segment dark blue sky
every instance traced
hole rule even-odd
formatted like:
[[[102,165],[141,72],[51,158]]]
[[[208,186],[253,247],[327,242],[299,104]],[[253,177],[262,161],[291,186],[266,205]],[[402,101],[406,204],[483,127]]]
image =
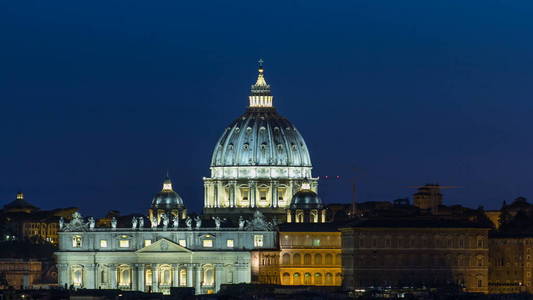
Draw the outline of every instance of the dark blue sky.
[[[127,212],[145,212],[158,189],[167,167],[188,208],[198,211],[203,205],[202,176],[207,176],[213,146],[226,125],[245,110],[250,85],[255,81],[257,58],[265,59],[266,78],[273,88],[275,106],[299,128],[311,151],[315,175],[342,175],[341,181],[321,181],[320,192],[325,202],[350,202],[350,179],[357,176],[359,201],[391,200],[412,195],[408,186],[434,182],[463,187],[445,192],[445,203],[494,208],[518,196],[533,197],[533,143],[531,131],[533,127],[533,3],[529,1],[362,1],[0,1],[0,199],[7,204],[21,188],[29,201],[43,208],[78,205],[84,214],[102,214],[112,208]]]

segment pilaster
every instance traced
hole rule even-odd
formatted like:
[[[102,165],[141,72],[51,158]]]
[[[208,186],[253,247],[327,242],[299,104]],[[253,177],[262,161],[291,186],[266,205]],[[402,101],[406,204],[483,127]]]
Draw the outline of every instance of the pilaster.
[[[172,273],[173,277],[172,282],[172,287],[178,287],[179,285],[179,265],[177,264],[172,264]]]
[[[159,290],[158,273],[158,265],[156,264],[152,264],[152,292],[158,292]]]
[[[111,289],[117,289],[117,265],[114,264],[110,264],[109,266],[110,284]]]
[[[137,264],[137,290],[144,292],[145,290],[145,265],[143,264]]]

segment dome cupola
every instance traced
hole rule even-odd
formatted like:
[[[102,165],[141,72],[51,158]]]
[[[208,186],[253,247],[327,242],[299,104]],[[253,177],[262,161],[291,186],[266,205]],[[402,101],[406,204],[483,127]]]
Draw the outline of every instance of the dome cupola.
[[[184,204],[182,198],[173,190],[172,183],[170,179],[167,174],[167,176],[163,183],[163,187],[161,191],[155,195],[152,201],[152,209],[163,209],[165,210],[170,209],[175,209],[184,208]]]
[[[298,192],[293,195],[290,206],[291,209],[322,209],[323,207],[322,201],[318,194],[311,190],[309,183],[303,183],[301,188]]]

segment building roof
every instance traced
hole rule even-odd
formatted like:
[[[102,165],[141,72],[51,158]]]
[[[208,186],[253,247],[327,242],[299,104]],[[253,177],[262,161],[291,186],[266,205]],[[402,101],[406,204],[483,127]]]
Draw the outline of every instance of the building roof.
[[[338,228],[342,225],[338,223],[285,223],[278,225],[279,232],[338,232]]]
[[[408,217],[386,218],[381,217],[361,219],[350,222],[343,228],[418,228],[483,228],[490,229],[491,226],[482,222],[474,221],[464,218],[444,218],[432,216],[418,216],[414,217]]]
[[[39,209],[35,206],[31,204],[24,199],[24,195],[22,192],[18,192],[15,200],[9,203],[4,206],[4,209],[7,210],[18,209],[16,210],[23,209],[33,210],[37,210]]]
[[[272,105],[272,98],[269,86],[264,79],[262,65],[259,70],[258,80],[252,87],[250,98],[250,105],[246,112],[228,126],[218,141],[213,152],[211,167],[240,166],[282,166],[311,167],[310,156],[305,141],[299,132],[289,120],[279,115]]]

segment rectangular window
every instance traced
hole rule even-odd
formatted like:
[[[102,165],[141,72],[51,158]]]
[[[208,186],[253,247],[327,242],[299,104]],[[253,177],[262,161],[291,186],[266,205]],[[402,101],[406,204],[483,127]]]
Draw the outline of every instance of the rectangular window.
[[[313,239],[312,244],[315,248],[316,247],[320,246],[320,239]]]
[[[234,246],[234,240],[230,239],[228,239],[227,242],[227,247],[229,248],[233,248]]]
[[[129,240],[120,240],[119,243],[119,247],[122,248],[129,248]]]
[[[106,248],[108,247],[107,240],[100,240],[100,247],[102,248]]]
[[[152,243],[152,241],[150,240],[144,240],[144,247],[150,246]]]
[[[214,247],[213,246],[213,240],[207,239],[205,240],[203,240],[203,247],[208,248]]]
[[[187,244],[185,239],[182,239],[178,241],[178,244],[183,247],[187,247]]]
[[[263,247],[263,235],[254,235],[254,247]]]
[[[72,240],[72,244],[73,248],[81,248],[82,243],[82,239],[81,236],[77,235],[75,236],[73,236]]]

